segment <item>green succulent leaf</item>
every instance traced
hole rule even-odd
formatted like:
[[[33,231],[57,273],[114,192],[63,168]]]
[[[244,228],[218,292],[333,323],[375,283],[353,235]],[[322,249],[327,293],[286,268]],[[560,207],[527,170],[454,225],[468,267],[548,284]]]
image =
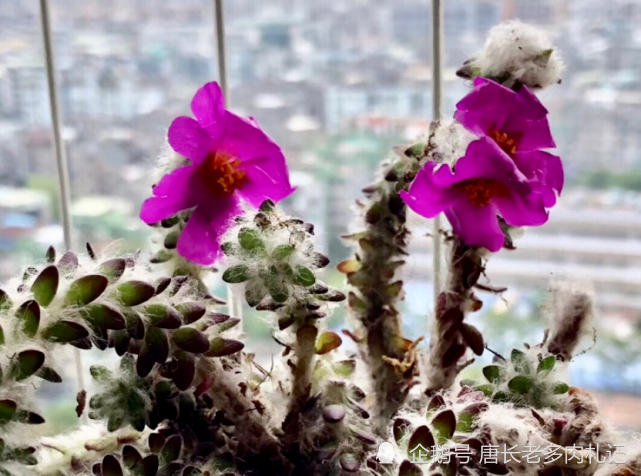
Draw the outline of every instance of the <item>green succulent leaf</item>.
[[[29,300],[24,303],[17,309],[15,317],[21,322],[17,328],[28,337],[32,338],[36,336],[39,327],[41,310],[38,304],[35,300]]]
[[[58,383],[62,382],[62,377],[54,370],[52,368],[43,366],[37,371],[35,375],[43,379],[52,383]]]
[[[177,215],[175,215],[161,221],[161,226],[164,228],[171,228],[180,222],[180,217]]]
[[[474,430],[474,416],[471,412],[463,411],[458,414],[456,429],[457,432],[468,433]]]
[[[261,204],[259,210],[265,213],[270,213],[274,211],[276,206],[274,202],[272,200],[268,199]]]
[[[167,464],[178,459],[180,455],[182,447],[183,441],[181,435],[171,435],[166,441],[161,450],[159,454],[161,462]]]
[[[83,309],[83,315],[86,320],[92,327],[97,328],[115,330],[122,330],[126,328],[126,321],[123,315],[111,307],[100,303],[95,303],[87,306]]]
[[[451,409],[447,409],[438,413],[432,420],[431,425],[436,437],[436,440],[439,445],[443,444],[452,437],[456,428],[457,422],[456,416]]]
[[[45,259],[46,263],[54,263],[55,261],[56,252],[54,247],[50,245],[46,252]]]
[[[93,379],[97,382],[101,384],[105,384],[111,381],[114,377],[112,372],[104,366],[99,366],[95,365],[90,367],[90,373]]]
[[[431,456],[432,452],[432,447],[435,446],[435,441],[432,433],[426,424],[417,428],[412,434],[409,440],[407,450],[409,456],[411,457],[415,451],[426,451],[428,460]]]
[[[261,281],[255,280],[246,284],[245,291],[245,298],[248,305],[253,308],[257,306],[264,298],[268,293],[266,288]]]
[[[555,384],[552,390],[554,394],[558,395],[560,394],[564,394],[568,392],[570,387],[565,383],[560,382],[562,383],[559,383]]]
[[[180,313],[185,324],[191,324],[199,320],[206,312],[206,307],[203,303],[196,301],[179,304],[175,306],[176,311]]]
[[[43,307],[47,307],[53,300],[57,291],[59,283],[59,275],[58,268],[54,265],[50,265],[43,270],[34,281],[31,287],[31,291],[33,294],[36,301]]]
[[[193,354],[188,352],[176,351],[174,354],[174,360],[172,364],[172,372],[171,377],[174,383],[179,390],[184,391],[190,387],[193,381],[195,374],[195,360]]]
[[[222,277],[223,281],[233,284],[238,283],[244,282],[250,278],[249,271],[247,267],[243,265],[238,265],[229,268],[225,270]]]
[[[148,444],[151,451],[156,454],[160,452],[166,441],[165,437],[158,433],[151,433],[148,438]]]
[[[17,381],[21,381],[35,374],[42,366],[45,360],[45,356],[43,352],[33,349],[32,349],[19,352],[11,361],[9,373],[10,377]]]
[[[316,281],[314,273],[309,269],[305,267],[298,266],[295,271],[293,278],[294,283],[305,287],[312,286]]]
[[[207,352],[210,348],[210,344],[206,335],[194,328],[190,327],[182,327],[173,333],[172,338],[175,344],[181,349],[195,354],[199,354]]]
[[[159,466],[159,459],[156,454],[152,454],[147,456],[137,463],[135,465],[132,469],[132,473],[142,476],[156,476]]]
[[[481,384],[483,385],[478,385],[474,387],[476,391],[477,390],[483,392],[486,396],[490,397],[494,394],[495,388],[493,385],[489,384]]]
[[[493,383],[497,383],[501,379],[502,371],[501,367],[494,365],[490,365],[483,368],[483,374],[487,380]]]
[[[16,414],[17,409],[17,405],[15,401],[10,399],[4,399],[0,401],[0,425],[3,425],[13,420]]]
[[[101,472],[102,476],[123,476],[123,472],[119,462],[113,455],[106,455],[103,459],[101,467]]]
[[[408,435],[411,428],[411,423],[403,418],[395,418],[393,424],[393,435],[396,442],[400,444],[403,439]]]
[[[110,283],[114,283],[123,275],[126,268],[126,260],[122,258],[116,258],[105,261],[101,264],[98,269],[98,273],[103,275],[107,277]]]
[[[165,236],[164,243],[164,247],[171,250],[176,248],[177,247],[177,243],[180,236],[180,231],[178,230],[172,230]]]
[[[20,421],[21,423],[37,425],[45,423],[45,419],[40,415],[36,413],[30,411],[24,410],[18,410],[16,414],[16,420]]]
[[[174,309],[163,304],[150,304],[145,306],[145,313],[149,321],[153,326],[164,329],[178,329],[182,323],[181,315]]]
[[[238,352],[244,348],[244,344],[242,342],[224,338],[220,337],[214,337],[210,342],[210,346],[208,352],[204,353],[208,357],[220,357],[230,355]]]
[[[102,295],[109,283],[108,279],[104,276],[100,275],[88,275],[80,278],[71,284],[64,301],[65,306],[83,306],[90,303]]]
[[[553,370],[555,366],[556,362],[556,357],[554,356],[549,356],[543,359],[542,359],[538,366],[537,371],[538,372],[540,373]]]
[[[122,450],[123,461],[125,465],[128,469],[132,469],[136,463],[138,463],[142,458],[141,454],[133,446],[129,445],[125,445]]]
[[[0,312],[7,310],[11,308],[13,304],[7,293],[4,290],[0,289]]]
[[[155,361],[160,364],[164,364],[169,354],[169,342],[165,331],[155,326],[149,326],[146,328],[144,340]]]
[[[233,328],[237,326],[241,321],[239,318],[232,318],[225,320],[223,323],[217,324],[216,329],[217,327],[218,332],[223,332]]]
[[[322,355],[328,353],[337,348],[342,344],[342,340],[339,335],[332,331],[327,331],[322,333],[316,342],[315,351],[317,354]]]
[[[289,290],[286,284],[279,279],[271,279],[268,283],[268,290],[271,297],[275,302],[279,303],[283,303],[287,301],[289,297]]]
[[[134,281],[129,281],[119,284],[116,289],[116,296],[122,304],[127,307],[137,306],[147,301],[155,295],[155,287],[148,283],[142,281],[132,280]]]
[[[528,359],[525,353],[517,349],[513,349],[511,355],[511,361],[514,366],[515,370],[520,373],[529,374],[531,371],[531,367]]]
[[[405,459],[401,464],[399,468],[398,476],[423,476],[424,473],[422,471],[417,465]]]
[[[245,250],[252,252],[263,251],[265,250],[265,245],[261,238],[259,233],[257,230],[249,228],[241,228],[238,235],[239,243],[241,247]]]
[[[44,329],[42,336],[47,340],[60,343],[69,343],[83,339],[89,336],[88,330],[83,326],[73,321],[61,320]]]
[[[352,375],[355,370],[356,366],[356,361],[352,359],[344,360],[333,363],[333,369],[336,374],[341,377],[348,377]]]
[[[278,245],[272,252],[272,258],[279,260],[286,260],[294,252],[295,248],[294,246],[287,244],[283,245]]]
[[[526,394],[532,389],[534,381],[529,377],[523,375],[519,375],[511,379],[508,383],[508,387],[513,393],[522,394]]]
[[[161,249],[153,255],[150,259],[150,263],[154,264],[158,264],[167,262],[173,258],[175,253],[172,252],[165,249]]]
[[[146,343],[142,343],[136,362],[136,371],[139,377],[144,378],[150,373],[153,368],[155,363],[155,359],[153,355],[149,349]]]

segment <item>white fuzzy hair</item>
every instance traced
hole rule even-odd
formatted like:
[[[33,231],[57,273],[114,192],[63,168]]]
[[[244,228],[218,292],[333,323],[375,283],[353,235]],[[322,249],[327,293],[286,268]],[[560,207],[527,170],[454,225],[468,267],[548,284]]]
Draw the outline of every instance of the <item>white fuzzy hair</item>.
[[[564,66],[562,59],[550,40],[546,32],[536,26],[525,24],[517,20],[500,24],[491,29],[483,49],[472,61],[472,66],[480,69],[480,75],[484,77],[499,77],[508,73],[513,80],[517,80],[531,88],[543,88],[555,83],[559,83]]]

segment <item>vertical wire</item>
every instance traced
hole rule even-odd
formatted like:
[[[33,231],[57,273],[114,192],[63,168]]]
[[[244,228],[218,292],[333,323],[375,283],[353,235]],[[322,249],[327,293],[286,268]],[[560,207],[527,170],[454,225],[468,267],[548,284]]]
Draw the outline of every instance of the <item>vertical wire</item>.
[[[226,62],[225,24],[223,4],[223,0],[214,0],[215,23],[217,55],[218,75],[219,83],[225,99],[225,107],[229,109],[230,101]],[[234,286],[228,283],[227,289],[228,310],[229,314],[240,319],[242,324],[242,316],[243,310],[242,301],[234,290]]]
[[[442,0],[432,0],[432,44],[433,48],[432,77],[433,120],[440,120],[442,113],[442,70],[443,36],[443,5]],[[432,234],[433,262],[433,289],[435,306],[437,301],[441,286],[441,256],[442,252],[440,231],[441,221],[441,215],[437,215],[433,220]]]
[[[229,91],[227,78],[226,55],[225,30],[225,23],[223,5],[223,0],[214,0],[215,14],[216,37],[218,73],[220,84],[226,103],[226,107],[229,107]]]
[[[50,108],[53,131],[59,183],[60,204],[65,246],[68,251],[72,246],[72,219],[70,213],[70,189],[69,182],[68,163],[67,159],[61,131],[61,121],[59,107],[58,88],[55,73],[55,68],[51,35],[49,8],[47,0],[40,0],[42,29],[45,52],[47,80],[48,84]]]
[[[50,14],[48,0],[40,0],[40,12],[45,56],[50,108],[59,183],[59,199],[66,251],[73,247],[72,228],[72,218],[70,212],[70,191],[68,165],[65,147],[62,137],[62,130],[60,113],[57,81],[56,81],[54,56],[51,29]],[[79,391],[85,390],[82,357],[78,348],[74,348],[74,356],[76,371],[77,386]]]

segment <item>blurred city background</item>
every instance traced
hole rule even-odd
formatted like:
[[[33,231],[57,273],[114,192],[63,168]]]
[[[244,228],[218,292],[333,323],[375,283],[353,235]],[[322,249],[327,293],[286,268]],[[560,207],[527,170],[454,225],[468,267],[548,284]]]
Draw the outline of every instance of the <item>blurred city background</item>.
[[[578,278],[597,291],[599,335],[589,352],[576,358],[569,377],[572,383],[595,391],[608,414],[623,428],[641,429],[641,371],[641,121],[641,4],[636,0],[446,0],[444,10],[445,48],[444,97],[446,117],[470,86],[453,74],[460,64],[478,50],[491,26],[513,17],[542,26],[553,38],[568,65],[561,84],[541,92],[566,169],[567,187],[547,226],[530,230],[516,243],[517,251],[504,251],[492,259],[487,272],[494,286],[510,285],[503,297],[485,296],[483,311],[475,318],[493,350],[504,353],[525,341],[540,343],[543,326],[540,310],[550,279]],[[285,207],[316,225],[319,244],[336,264],[350,253],[338,236],[349,230],[353,202],[372,178],[378,162],[390,155],[390,148],[426,132],[431,116],[431,6],[429,0],[352,0],[345,2],[294,0],[232,0],[225,3],[228,70],[233,111],[254,116],[286,152],[298,191]],[[150,191],[150,171],[173,117],[189,113],[189,103],[197,87],[217,78],[213,0],[51,0],[52,24],[66,148],[70,163],[75,247],[89,241],[99,250],[109,245],[126,250],[149,247],[150,230],[137,217],[140,205]],[[27,0],[0,0],[0,280],[5,280],[31,261],[41,259],[49,244],[64,248],[38,2]],[[426,333],[430,315],[431,263],[430,224],[413,216],[412,256],[406,273],[405,333],[412,338]],[[73,405],[54,406],[64,391],[48,385],[43,393],[50,401],[55,423],[64,426],[73,416]],[[254,344],[269,353],[269,325],[249,316],[244,326]],[[344,328],[344,311],[331,321],[332,327]],[[327,280],[341,284],[343,277],[330,271]]]

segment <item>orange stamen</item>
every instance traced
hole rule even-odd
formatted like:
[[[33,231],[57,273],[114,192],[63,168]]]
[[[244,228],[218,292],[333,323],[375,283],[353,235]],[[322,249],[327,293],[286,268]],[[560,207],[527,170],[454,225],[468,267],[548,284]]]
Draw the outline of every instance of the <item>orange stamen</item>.
[[[246,172],[239,169],[240,160],[227,153],[219,152],[213,152],[207,158],[201,169],[201,172],[206,186],[211,193],[216,194],[232,194],[240,185],[246,177]]]
[[[474,205],[483,207],[488,205],[492,198],[505,192],[505,187],[500,183],[490,179],[484,179],[481,178],[477,179],[472,179],[465,181],[460,184],[465,192],[467,193],[468,198]]]
[[[512,156],[516,153],[517,149],[515,140],[506,133],[494,130],[489,134],[495,141],[500,148],[509,155]]]

